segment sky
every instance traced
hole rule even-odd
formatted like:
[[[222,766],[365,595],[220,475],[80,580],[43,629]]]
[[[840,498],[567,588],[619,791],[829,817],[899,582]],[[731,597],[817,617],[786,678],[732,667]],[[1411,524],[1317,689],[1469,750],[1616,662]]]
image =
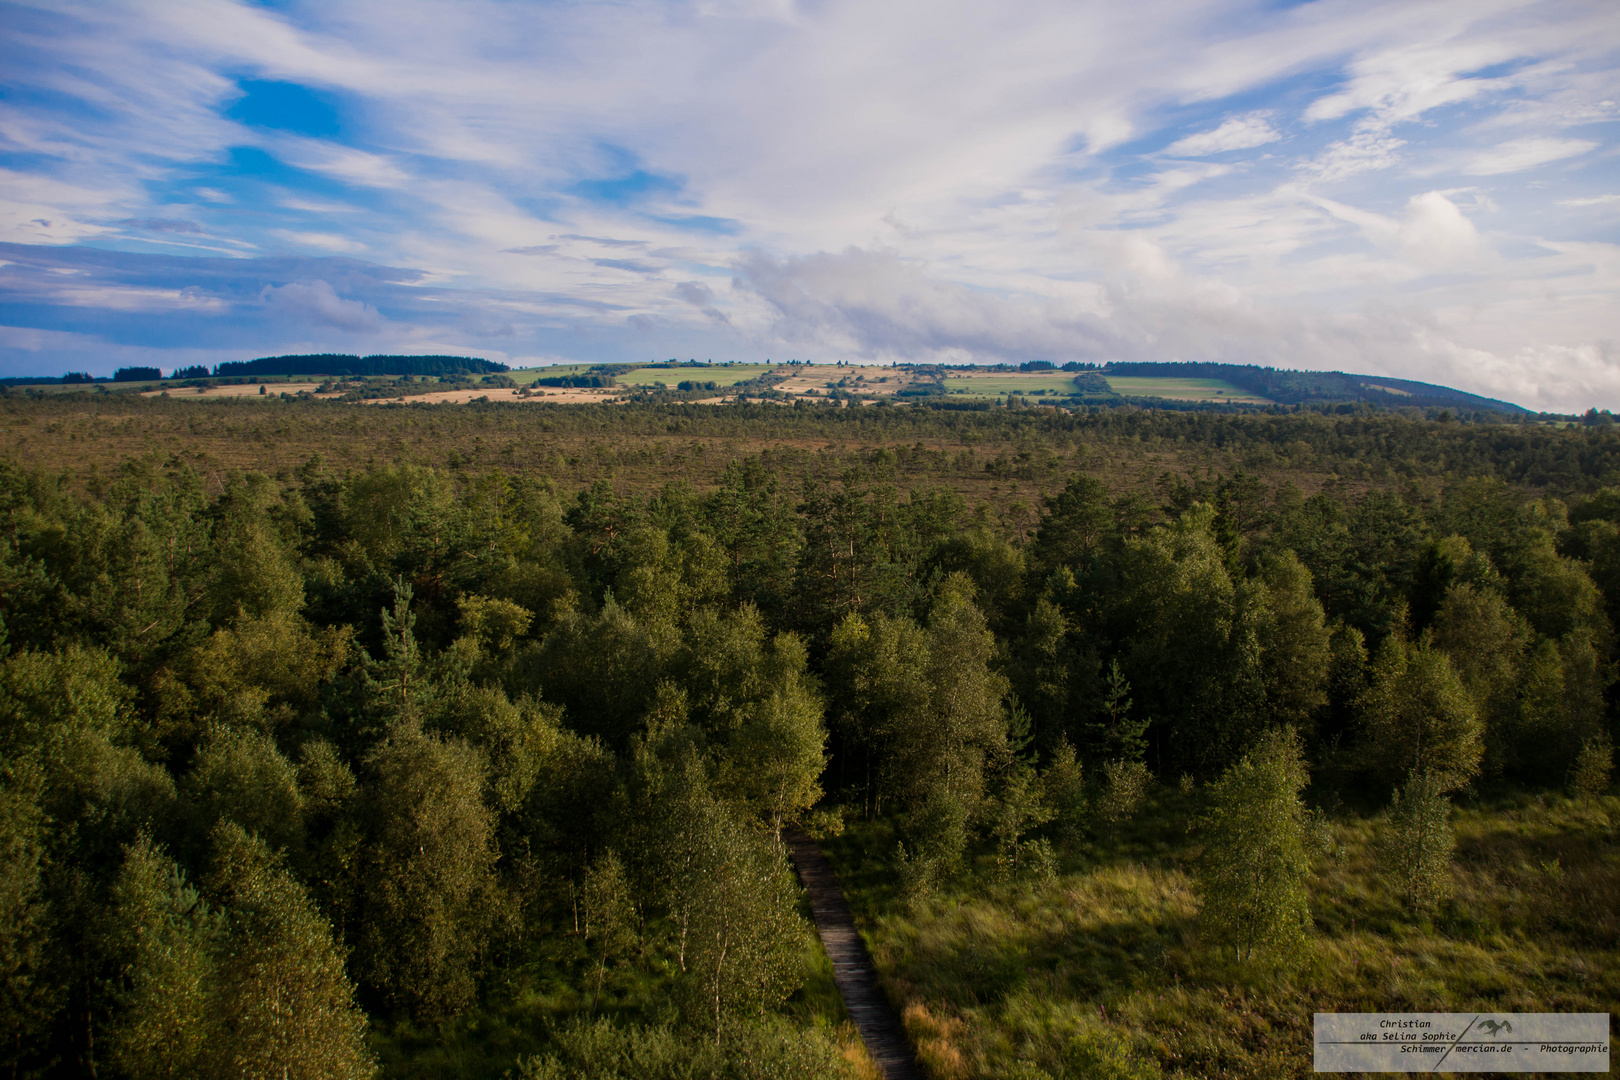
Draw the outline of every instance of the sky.
[[[1216,361],[1388,375],[1433,381],[1547,410],[1620,409],[1620,13],[1616,0],[1018,0],[706,0],[665,2],[57,0],[0,4],[0,376],[208,364],[298,351],[464,353],[514,364],[666,360],[919,362]]]

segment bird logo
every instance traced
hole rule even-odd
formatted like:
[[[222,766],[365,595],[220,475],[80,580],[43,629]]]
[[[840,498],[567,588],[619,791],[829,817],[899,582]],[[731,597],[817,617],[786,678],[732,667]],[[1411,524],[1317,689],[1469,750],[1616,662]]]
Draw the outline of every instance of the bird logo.
[[[1487,1020],[1479,1024],[1480,1028],[1486,1031],[1494,1038],[1500,1033],[1505,1032],[1512,1033],[1512,1024],[1508,1021],[1498,1021],[1493,1019]]]

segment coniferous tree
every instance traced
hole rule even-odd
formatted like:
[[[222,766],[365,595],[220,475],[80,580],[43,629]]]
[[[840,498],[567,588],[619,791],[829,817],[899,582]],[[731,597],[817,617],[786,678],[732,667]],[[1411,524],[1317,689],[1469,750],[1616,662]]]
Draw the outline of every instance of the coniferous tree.
[[[401,577],[395,580],[393,608],[381,610],[382,659],[363,658],[364,677],[372,708],[383,724],[420,725],[426,712],[435,704],[436,690],[427,674],[424,658],[414,632],[416,617],[412,610],[413,588]]]

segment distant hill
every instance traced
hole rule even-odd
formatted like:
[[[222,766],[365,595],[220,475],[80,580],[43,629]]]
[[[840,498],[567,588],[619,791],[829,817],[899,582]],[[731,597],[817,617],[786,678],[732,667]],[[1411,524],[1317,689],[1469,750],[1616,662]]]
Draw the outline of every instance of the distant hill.
[[[343,354],[309,354],[268,357],[242,362],[223,362],[216,366],[214,376],[281,375],[386,376],[434,376],[499,373],[510,370],[507,365],[479,358],[438,355],[372,355],[363,357]]]
[[[1219,379],[1280,404],[1368,402],[1391,407],[1442,407],[1523,415],[1532,411],[1515,404],[1418,381],[1336,372],[1300,371],[1248,365],[1194,362],[1129,362],[1108,364],[1101,370],[1104,375],[1145,378],[1194,378]]]

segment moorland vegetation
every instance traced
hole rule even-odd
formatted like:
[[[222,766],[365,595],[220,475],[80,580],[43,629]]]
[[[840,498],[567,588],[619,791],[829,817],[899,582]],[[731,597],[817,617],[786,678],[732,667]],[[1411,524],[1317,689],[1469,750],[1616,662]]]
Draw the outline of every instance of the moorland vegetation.
[[[1243,414],[698,404],[389,406],[246,398],[208,404],[67,394],[0,400],[0,1054],[16,1076],[873,1077],[839,1002],[784,852],[784,830],[807,829],[836,862],[889,994],[932,1077],[1274,1077],[1309,1073],[1311,1012],[1386,1008],[1604,1011],[1620,998],[1620,804],[1610,788],[1620,589],[1620,440],[1611,427],[1459,422],[1357,409]]]

